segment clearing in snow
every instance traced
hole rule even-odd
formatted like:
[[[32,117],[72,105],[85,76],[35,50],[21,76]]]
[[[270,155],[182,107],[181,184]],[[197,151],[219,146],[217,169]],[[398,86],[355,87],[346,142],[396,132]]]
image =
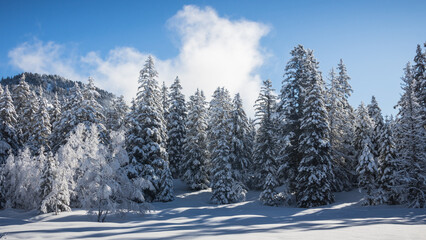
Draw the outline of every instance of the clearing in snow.
[[[35,211],[28,212],[10,209],[0,211],[0,239],[177,239],[219,239],[252,239],[362,239],[423,239],[426,235],[426,209],[411,209],[404,206],[375,206],[365,207],[360,205],[361,194],[356,190],[350,192],[336,193],[336,202],[326,206],[307,209],[290,207],[271,207],[262,205],[258,200],[259,192],[249,190],[246,201],[238,203],[225,205],[214,205],[210,203],[211,190],[205,190],[190,192],[183,182],[174,180],[176,197],[173,202],[161,203],[157,202],[152,204],[154,210],[144,216],[136,215],[128,215],[124,217],[116,217],[108,216],[105,223],[97,223],[95,217],[86,215],[86,211],[78,210],[57,215],[52,213],[40,215]]]

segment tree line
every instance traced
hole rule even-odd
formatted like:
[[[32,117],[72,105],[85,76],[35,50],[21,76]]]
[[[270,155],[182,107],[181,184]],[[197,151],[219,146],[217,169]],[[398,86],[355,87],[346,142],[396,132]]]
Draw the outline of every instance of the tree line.
[[[41,213],[68,211],[73,207],[85,208],[97,215],[99,221],[104,221],[108,214],[134,211],[143,213],[150,208],[148,203],[154,201],[174,201],[173,179],[180,178],[193,190],[212,188],[211,201],[219,205],[243,201],[248,190],[252,189],[261,191],[259,198],[266,206],[293,205],[306,208],[334,203],[333,192],[346,191],[359,187],[364,194],[363,205],[392,204],[405,204],[410,207],[425,207],[426,175],[426,112],[425,74],[426,53],[418,44],[413,66],[409,63],[405,66],[402,87],[403,92],[396,106],[398,113],[396,117],[383,117],[374,95],[370,104],[353,109],[348,100],[352,92],[345,64],[341,59],[336,69],[330,71],[326,84],[312,51],[298,44],[291,52],[291,57],[286,66],[281,90],[276,94],[269,79],[264,81],[255,104],[255,119],[249,119],[244,111],[239,93],[232,98],[228,90],[222,87],[217,88],[208,103],[202,90],[197,90],[186,102],[178,76],[170,87],[160,86],[152,57],[148,57],[140,73],[138,91],[130,106],[126,105],[123,96],[112,99],[105,108],[97,102],[99,94],[91,77],[82,88],[76,83],[64,100],[57,96],[49,102],[43,95],[43,87],[36,93],[29,88],[23,73],[20,82],[11,88],[0,85],[0,187],[0,207],[5,208],[39,209]]]

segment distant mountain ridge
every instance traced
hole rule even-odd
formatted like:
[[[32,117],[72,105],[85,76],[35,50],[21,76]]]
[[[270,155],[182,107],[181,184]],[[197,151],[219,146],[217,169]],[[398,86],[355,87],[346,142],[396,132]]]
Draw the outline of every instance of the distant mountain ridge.
[[[61,102],[68,97],[72,88],[77,84],[82,88],[86,85],[79,81],[70,80],[58,75],[50,75],[27,72],[19,74],[12,77],[2,78],[0,82],[1,86],[9,86],[9,88],[17,85],[23,74],[25,74],[25,80],[29,85],[31,89],[38,93],[38,87],[42,86],[45,96],[50,103],[56,93]],[[104,90],[97,87],[96,89],[100,95],[97,100],[104,108],[109,106],[112,99],[115,98],[115,95],[109,92]]]

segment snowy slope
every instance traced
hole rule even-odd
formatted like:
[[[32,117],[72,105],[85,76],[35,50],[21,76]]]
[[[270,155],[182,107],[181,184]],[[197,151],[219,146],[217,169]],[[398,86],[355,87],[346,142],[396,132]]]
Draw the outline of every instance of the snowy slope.
[[[194,192],[189,192],[181,181],[175,181],[176,201],[165,203],[153,203],[153,211],[144,216],[128,215],[124,218],[116,217],[107,218],[108,222],[104,223],[95,222],[95,218],[86,215],[84,210],[75,210],[70,213],[63,213],[57,216],[52,214],[38,215],[35,211],[29,212],[14,210],[6,210],[0,211],[0,232],[3,239],[148,239],[218,239],[218,235],[223,239],[361,239],[425,239],[426,233],[426,209],[410,209],[399,206],[386,206],[362,207],[358,203],[362,196],[356,191],[336,194],[336,203],[323,207],[307,209],[283,207],[270,207],[261,205],[258,200],[259,192],[248,192],[247,201],[241,203],[217,206],[209,203],[211,194],[209,190]]]

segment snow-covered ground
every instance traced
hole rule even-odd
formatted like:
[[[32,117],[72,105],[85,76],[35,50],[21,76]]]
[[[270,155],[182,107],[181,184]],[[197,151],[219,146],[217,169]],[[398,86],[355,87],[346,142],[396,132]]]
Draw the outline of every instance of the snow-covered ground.
[[[116,217],[107,218],[107,223],[98,223],[94,217],[89,216],[82,210],[75,210],[69,213],[37,215],[36,211],[28,212],[7,209],[0,212],[0,239],[150,239],[263,239],[386,239],[426,239],[426,209],[410,209],[399,206],[383,206],[365,207],[358,205],[361,195],[356,191],[336,194],[336,203],[327,206],[309,209],[282,207],[270,207],[264,206],[257,200],[259,192],[248,192],[247,201],[241,203],[217,206],[209,203],[210,191],[189,192],[181,181],[175,181],[176,200],[172,202],[152,204],[155,210],[143,216],[133,215],[128,215],[124,218]]]

